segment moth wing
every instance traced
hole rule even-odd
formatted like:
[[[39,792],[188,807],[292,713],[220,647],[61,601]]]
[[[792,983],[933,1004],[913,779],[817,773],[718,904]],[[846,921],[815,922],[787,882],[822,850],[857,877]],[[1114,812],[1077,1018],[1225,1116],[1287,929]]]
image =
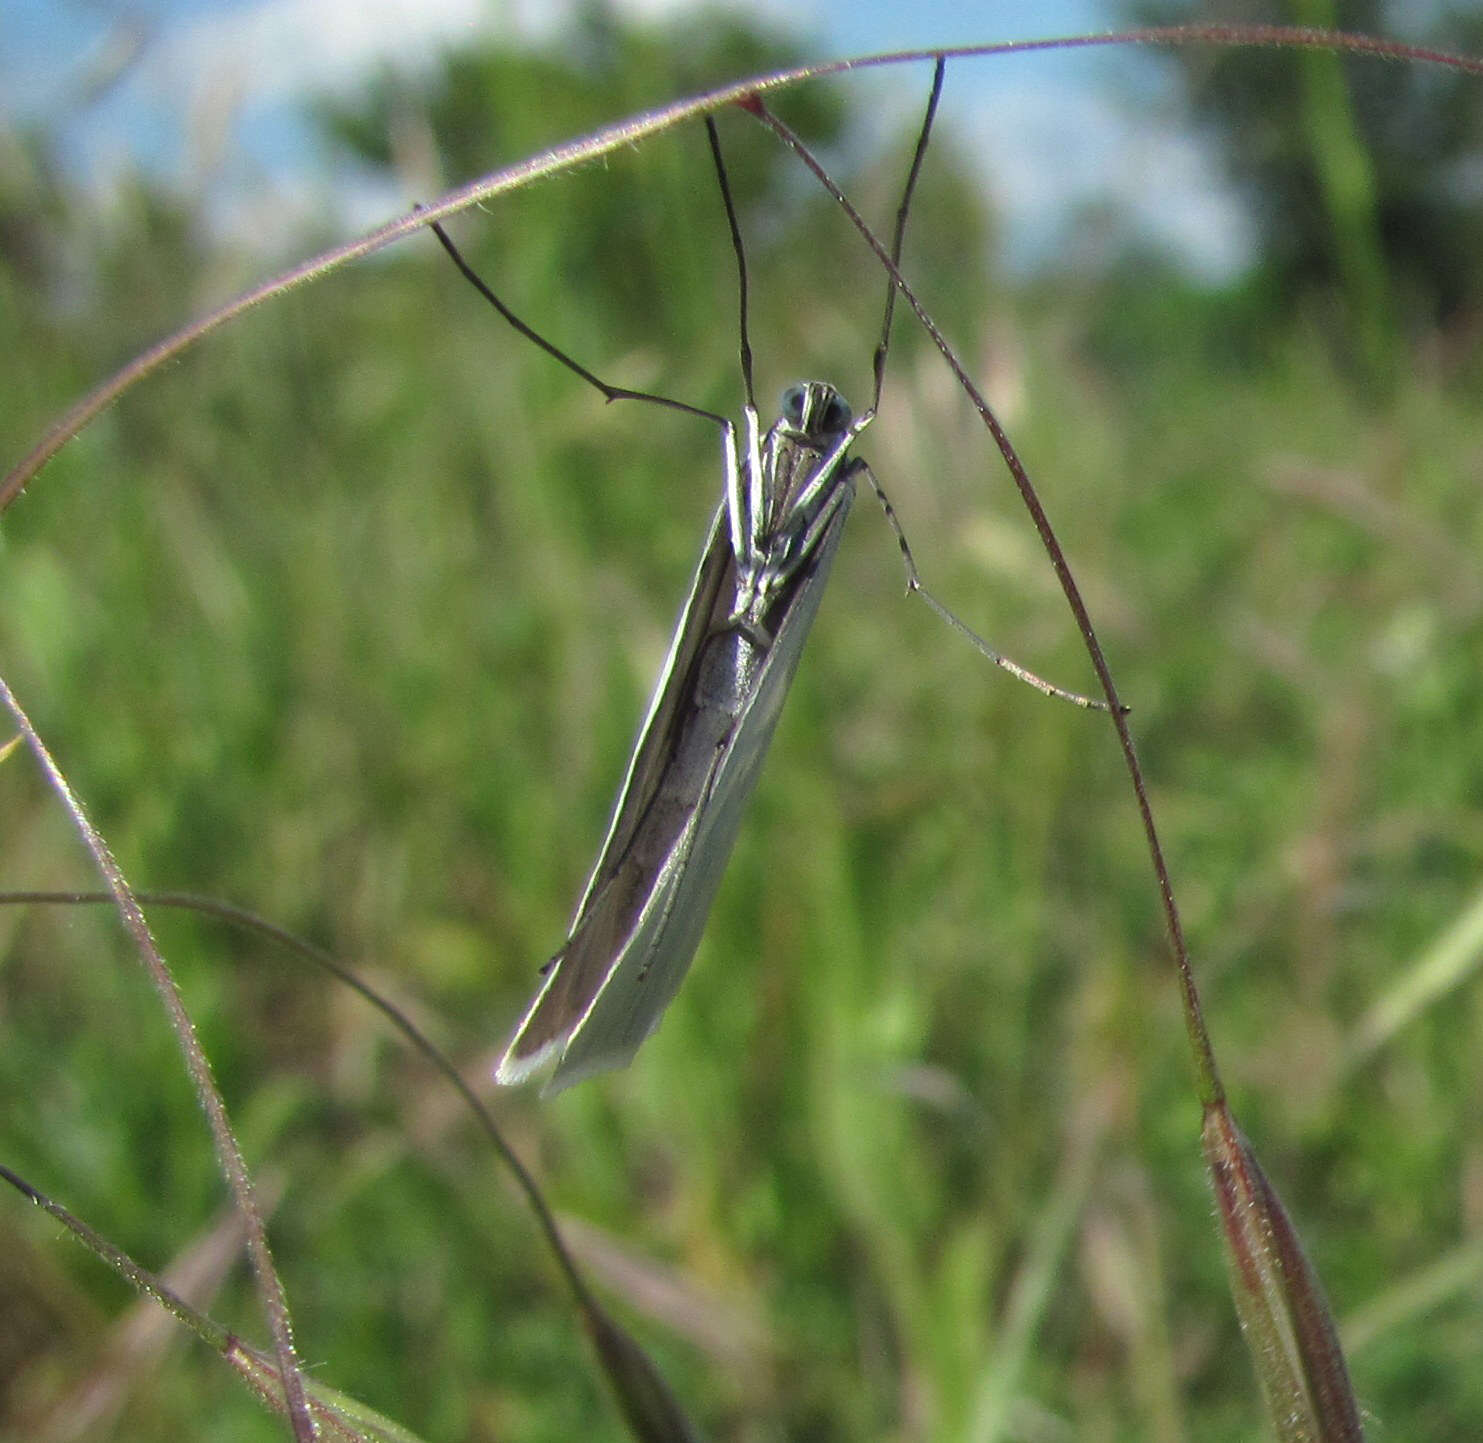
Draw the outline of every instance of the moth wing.
[[[656,885],[631,863],[634,839],[655,798],[675,750],[679,728],[689,702],[685,684],[712,629],[715,612],[728,606],[735,587],[727,584],[734,574],[723,500],[715,516],[619,792],[604,841],[569,930],[567,943],[545,966],[546,979],[521,1022],[495,1073],[499,1083],[517,1084],[537,1072],[565,1047],[575,1027],[587,1015],[614,962],[637,929],[644,902]],[[688,823],[677,836],[669,852],[688,851]]]
[[[813,624],[854,491],[846,484],[835,512],[810,561],[794,577],[772,645],[761,660],[751,692],[710,768],[697,803],[658,872],[657,879],[630,932],[610,962],[591,1004],[577,1020],[544,1093],[551,1094],[599,1072],[626,1066],[674,997],[689,968],[737,836],[745,806],[755,786],[808,633]],[[593,897],[595,918],[606,898]]]
[[[675,749],[678,729],[689,701],[683,681],[692,673],[704,643],[711,634],[716,612],[728,609],[734,588],[733,559],[726,528],[726,505],[724,499],[715,514],[687,598],[678,619],[668,655],[656,683],[610,818],[608,830],[569,930],[569,938],[577,933],[595,895],[610,881],[629,850],[639,823],[650,807]]]

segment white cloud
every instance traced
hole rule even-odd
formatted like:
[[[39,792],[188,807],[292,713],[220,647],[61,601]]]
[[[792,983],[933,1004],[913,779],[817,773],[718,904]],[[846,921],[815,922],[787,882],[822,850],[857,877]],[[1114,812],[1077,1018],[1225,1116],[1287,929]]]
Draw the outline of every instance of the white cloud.
[[[97,184],[142,165],[187,187],[195,177],[212,187],[211,209],[218,217],[271,214],[274,195],[321,193],[348,229],[389,213],[384,187],[373,195],[327,173],[301,109],[311,96],[351,94],[383,65],[415,74],[436,64],[446,50],[482,39],[535,46],[556,45],[575,22],[579,0],[261,0],[250,5],[193,5],[163,26],[115,94],[98,107],[68,107],[68,85],[55,85],[54,121]],[[1133,217],[1142,232],[1163,240],[1199,272],[1217,277],[1239,266],[1248,245],[1239,217],[1198,144],[1161,120],[1154,105],[1143,112],[1109,97],[1073,55],[1030,71],[1002,61],[953,68],[948,92],[955,121],[969,136],[1017,266],[1033,265],[1037,253],[1066,239],[1068,217],[1081,205],[1108,204]],[[810,0],[735,0],[737,10],[773,23],[827,26],[827,46],[838,54],[867,47],[889,11],[879,2],[830,16]],[[96,11],[81,4],[60,4],[49,52],[54,66],[82,50],[75,35],[84,18],[95,36],[107,27]],[[918,109],[922,88],[883,74],[864,109],[867,121]],[[698,0],[618,0],[619,13],[650,23],[695,7]],[[926,32],[948,12],[930,3],[911,26]]]
[[[266,0],[260,4],[229,10],[201,12],[163,35],[141,68],[139,80],[149,88],[218,84],[231,77],[254,102],[270,103],[301,98],[304,94],[352,90],[375,68],[388,63],[415,69],[432,63],[443,50],[494,30],[491,7],[480,0],[441,0],[435,5],[413,0]]]
[[[1232,274],[1250,257],[1252,238],[1242,213],[1220,175],[1214,152],[1163,115],[1155,104],[1140,112],[1100,88],[1075,83],[1047,85],[1028,79],[986,90],[965,115],[996,211],[1011,227],[1012,262],[1023,268],[1035,265],[1035,250],[1064,242],[1067,222],[1078,210],[1106,205],[1127,216],[1135,230],[1168,247],[1198,274],[1217,279]]]
[[[414,72],[435,63],[446,50],[484,38],[535,45],[551,44],[572,28],[581,12],[580,0],[263,0],[256,4],[221,10],[204,9],[165,34],[143,68],[148,82],[171,87],[238,72],[254,103],[290,100],[312,93],[353,91],[372,72],[385,65]],[[620,18],[652,22],[697,7],[696,0],[620,0],[614,7]],[[735,9],[756,17],[760,10],[773,22],[797,21],[800,6],[769,0],[761,6],[733,0]]]

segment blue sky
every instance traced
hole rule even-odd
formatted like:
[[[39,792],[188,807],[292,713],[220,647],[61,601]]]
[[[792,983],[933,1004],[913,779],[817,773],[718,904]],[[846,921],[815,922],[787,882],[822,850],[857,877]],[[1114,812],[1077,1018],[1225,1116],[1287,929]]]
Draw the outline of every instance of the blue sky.
[[[118,9],[87,0],[6,0],[0,18],[0,106],[61,138],[67,168],[106,196],[108,177],[141,164],[189,192],[199,175],[211,174],[213,212],[219,222],[248,235],[265,209],[289,204],[321,215],[328,209],[349,234],[405,209],[403,198],[344,184],[306,144],[300,107],[312,95],[353,89],[371,68],[388,62],[416,68],[462,38],[492,33],[523,43],[558,43],[570,0],[149,0]],[[1199,275],[1227,276],[1246,256],[1247,236],[1211,160],[1162,107],[1170,93],[1154,57],[1124,50],[996,59],[952,68],[945,116],[980,162],[986,194],[1003,226],[1010,262],[1026,268],[1064,236],[1070,217],[1089,202],[1120,207]],[[1035,5],[994,0],[921,0],[917,3],[754,0],[737,8],[798,31],[818,58],[1114,28],[1120,17],[1112,0],[1045,0]],[[878,84],[881,109],[914,110],[920,103],[922,76],[895,72]],[[650,19],[691,7],[690,0],[614,0],[619,10]],[[103,97],[83,106],[77,101],[124,56],[134,57]],[[490,168],[516,157],[490,156]]]

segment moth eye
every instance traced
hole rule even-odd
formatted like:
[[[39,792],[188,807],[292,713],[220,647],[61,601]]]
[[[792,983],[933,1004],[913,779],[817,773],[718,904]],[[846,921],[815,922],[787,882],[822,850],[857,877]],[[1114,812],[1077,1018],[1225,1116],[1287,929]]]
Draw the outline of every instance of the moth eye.
[[[822,433],[831,434],[842,432],[848,428],[852,419],[852,413],[848,404],[839,395],[833,394],[827,403],[822,416],[819,429]]]
[[[796,426],[802,425],[807,396],[806,389],[801,385],[791,385],[783,391],[780,404],[781,413],[787,421]]]

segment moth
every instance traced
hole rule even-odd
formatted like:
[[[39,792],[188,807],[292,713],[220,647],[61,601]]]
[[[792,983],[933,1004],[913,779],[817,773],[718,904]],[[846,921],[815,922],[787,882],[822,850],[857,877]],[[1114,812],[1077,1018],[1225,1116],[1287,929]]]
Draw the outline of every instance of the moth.
[[[855,418],[832,385],[812,380],[787,389],[779,418],[762,435],[756,408],[747,404],[740,444],[734,428],[725,429],[727,491],[716,513],[614,809],[607,835],[567,939],[496,1071],[501,1083],[519,1083],[555,1061],[549,1092],[629,1061],[672,1000],[693,957],[815,616],[854,494],[859,463],[847,451],[869,416]]]
[[[778,417],[764,432],[755,401],[747,329],[745,255],[714,122],[707,117],[707,131],[737,259],[741,309],[742,425],[675,399],[607,385],[516,316],[471,269],[438,224],[432,228],[462,272],[513,327],[610,399],[641,399],[708,418],[721,428],[725,484],[596,861],[564,945],[543,969],[544,980],[495,1070],[499,1083],[519,1084],[550,1068],[546,1094],[629,1062],[675,996],[692,960],[819,605],[860,476],[867,476],[897,537],[913,589],[987,657],[1042,690],[1087,705],[1099,705],[1050,685],[997,654],[921,587],[905,538],[877,478],[850,449],[877,413],[896,291],[889,282],[870,407],[856,416],[833,385],[814,379],[786,389]],[[891,258],[899,264],[905,222],[940,96],[945,65],[940,59],[897,217]]]

